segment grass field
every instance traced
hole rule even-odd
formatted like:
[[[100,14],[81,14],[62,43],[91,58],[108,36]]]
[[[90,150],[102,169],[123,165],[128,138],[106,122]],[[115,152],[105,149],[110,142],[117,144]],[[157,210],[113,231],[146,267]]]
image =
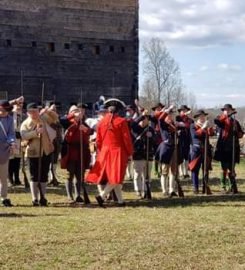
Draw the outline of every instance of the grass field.
[[[172,199],[162,198],[160,191],[160,184],[158,180],[153,180],[153,192],[154,200],[149,202],[136,200],[133,190],[132,182],[126,182],[124,196],[127,203],[127,208],[117,208],[110,204],[105,210],[98,207],[94,199],[95,187],[89,187],[90,197],[93,202],[91,206],[73,206],[68,204],[66,199],[64,185],[57,188],[49,188],[48,192],[49,208],[32,208],[30,194],[25,192],[23,187],[10,188],[10,197],[16,206],[12,208],[0,208],[0,269],[103,269],[107,270],[124,269],[201,269],[206,270],[215,269],[234,270],[245,269],[245,160],[237,168],[239,190],[242,192],[238,195],[220,195],[218,178],[219,168],[216,163],[210,179],[212,192],[211,196],[192,196],[192,187],[190,181],[184,181],[183,185],[186,197],[182,199]],[[61,176],[64,180],[66,175]]]

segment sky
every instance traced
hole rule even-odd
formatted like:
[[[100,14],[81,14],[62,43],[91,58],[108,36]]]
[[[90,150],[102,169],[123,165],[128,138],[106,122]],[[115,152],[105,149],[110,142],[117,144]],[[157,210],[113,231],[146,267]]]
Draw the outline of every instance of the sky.
[[[181,72],[183,82],[187,90],[195,94],[197,105],[205,108],[209,108],[222,105],[226,103],[231,103],[236,107],[245,106],[245,0],[139,0],[140,4],[140,41],[142,45],[145,40],[155,37],[159,37],[163,40],[171,55],[179,65]],[[142,52],[140,55],[140,87],[144,79],[142,69]]]

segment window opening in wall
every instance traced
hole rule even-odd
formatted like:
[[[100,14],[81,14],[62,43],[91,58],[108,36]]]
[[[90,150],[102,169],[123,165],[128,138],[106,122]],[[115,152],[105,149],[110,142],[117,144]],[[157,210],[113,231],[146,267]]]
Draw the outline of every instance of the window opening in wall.
[[[37,42],[36,41],[32,41],[32,47],[37,47]]]
[[[94,51],[95,55],[100,55],[100,47],[101,46],[97,45],[94,47]]]
[[[78,44],[78,50],[83,50],[84,48],[83,44]]]
[[[48,44],[48,48],[50,52],[55,52],[55,43],[51,42],[49,43]]]
[[[8,39],[6,41],[6,47],[12,47],[12,40]]]
[[[125,53],[125,47],[123,45],[121,48],[121,53]]]
[[[114,52],[114,46],[110,46],[109,49],[110,52]]]
[[[65,49],[69,50],[70,48],[70,44],[69,43],[65,43],[64,45],[64,49]]]

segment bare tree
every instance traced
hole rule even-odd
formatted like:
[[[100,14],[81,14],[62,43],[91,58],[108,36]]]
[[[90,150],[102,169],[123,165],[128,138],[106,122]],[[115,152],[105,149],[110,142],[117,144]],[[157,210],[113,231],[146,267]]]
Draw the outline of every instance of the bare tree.
[[[183,85],[180,70],[178,65],[167,49],[164,43],[161,39],[157,38],[153,38],[148,42],[143,45],[144,65],[143,70],[145,78],[142,91],[147,100],[152,103],[162,101],[167,106],[174,104],[178,106],[189,99],[183,91]],[[192,96],[192,103],[194,100]]]

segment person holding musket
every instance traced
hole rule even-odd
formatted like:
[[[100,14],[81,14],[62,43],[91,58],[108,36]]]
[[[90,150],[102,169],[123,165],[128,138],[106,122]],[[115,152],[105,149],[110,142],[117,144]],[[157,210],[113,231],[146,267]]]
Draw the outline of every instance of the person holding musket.
[[[88,183],[99,184],[106,179],[107,183],[104,189],[96,198],[99,205],[103,207],[105,199],[114,188],[118,202],[118,206],[125,206],[122,196],[122,186],[126,171],[128,160],[133,155],[133,146],[128,124],[125,118],[120,117],[118,113],[125,108],[125,104],[121,100],[114,98],[105,101],[104,105],[109,111],[99,123],[97,129],[97,136],[96,140],[98,152],[97,158],[95,164],[87,175],[86,180]]]
[[[131,133],[133,137],[134,150],[133,157],[133,168],[134,172],[133,176],[134,184],[134,189],[136,193],[139,198],[144,198],[146,186],[145,185],[146,175],[148,175],[150,180],[151,171],[152,167],[152,162],[154,158],[155,150],[155,133],[154,129],[150,125],[150,115],[148,115],[148,111],[144,110],[141,116],[135,119],[132,125],[131,129]],[[146,172],[148,168],[148,173]]]
[[[212,148],[209,142],[209,137],[214,135],[213,127],[209,127],[209,122],[207,119],[208,112],[207,114],[204,110],[198,110],[194,116],[195,122],[191,124],[190,128],[191,140],[190,155],[189,168],[191,172],[191,176],[193,184],[193,190],[194,194],[199,194],[199,172],[202,165],[207,171],[211,170]],[[205,139],[206,141],[206,145],[207,149],[206,153],[205,152]],[[207,164],[203,164],[206,160]],[[205,159],[205,154],[208,155]]]
[[[152,125],[155,131],[155,140],[156,144],[154,145],[156,146],[155,153],[157,149],[157,148],[160,144],[162,142],[160,130],[158,119],[162,113],[162,109],[166,106],[159,102],[155,106],[150,109],[152,109],[151,120]],[[155,173],[160,177],[161,175],[158,162],[155,159],[154,165]]]
[[[69,174],[68,178],[66,182],[66,190],[68,198],[70,202],[82,203],[84,201],[81,195],[82,176],[85,174],[85,170],[89,168],[91,156],[90,155],[89,142],[89,138],[93,131],[85,122],[85,110],[88,106],[85,104],[79,104],[77,105],[72,105],[69,111],[69,115],[73,115],[72,120],[70,117],[71,124],[66,131],[65,137],[64,139],[67,143],[66,164],[64,168],[66,168]],[[75,176],[74,190],[75,188],[75,197],[73,194],[73,182]],[[81,149],[83,149],[83,153],[81,153]],[[83,144],[81,148],[81,143]],[[81,141],[82,137],[82,143]]]
[[[11,110],[12,112],[12,107],[9,102],[5,100],[1,100],[0,103],[0,191],[1,201],[4,207],[11,207],[12,205],[11,200],[7,198],[8,192],[8,186],[7,182],[8,174],[8,169],[9,159],[11,154],[15,150],[16,146],[15,141],[16,140],[15,135],[13,118],[10,114]]]
[[[214,159],[221,162],[222,173],[221,174],[221,184],[222,192],[226,192],[228,187],[228,191],[232,191],[233,193],[237,193],[237,188],[233,185],[235,185],[235,164],[240,162],[240,150],[239,139],[242,138],[244,133],[238,120],[235,119],[236,109],[230,104],[225,104],[223,108],[221,108],[222,114],[216,117],[214,121],[218,128],[218,139],[215,151]],[[229,177],[230,181],[227,181],[227,177]]]
[[[21,125],[20,131],[22,139],[25,141],[26,147],[25,154],[29,161],[30,178],[30,186],[33,206],[47,206],[48,202],[46,198],[46,188],[48,180],[48,176],[51,160],[51,155],[54,150],[53,141],[56,136],[55,130],[51,128],[50,124],[54,121],[52,117],[51,113],[44,109],[40,112],[40,106],[36,103],[29,103],[27,106],[27,118]]]
[[[189,116],[191,112],[191,109],[186,105],[181,105],[179,109],[178,108],[179,115],[176,116],[176,124],[178,128],[178,134],[179,142],[181,150],[180,149],[183,158],[183,162],[179,166],[180,175],[185,178],[189,178],[188,171],[188,166],[190,147],[191,140],[190,131],[190,127],[193,122],[193,121]]]
[[[176,170],[178,170],[177,163],[177,155],[174,155],[175,145],[175,133],[177,132],[177,128],[174,122],[174,110],[173,112],[174,106],[172,105],[167,109],[162,109],[161,114],[158,118],[162,141],[158,147],[155,155],[155,159],[161,164],[161,183],[162,191],[164,196],[169,195],[169,197],[177,196],[175,189],[175,184]],[[169,180],[169,185],[167,184]]]

